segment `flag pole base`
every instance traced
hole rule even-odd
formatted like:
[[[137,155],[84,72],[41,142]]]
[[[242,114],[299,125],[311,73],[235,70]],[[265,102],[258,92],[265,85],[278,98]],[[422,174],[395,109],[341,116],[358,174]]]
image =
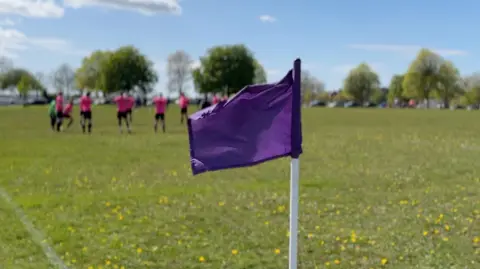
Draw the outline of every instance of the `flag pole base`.
[[[293,158],[291,159],[290,191],[290,216],[289,239],[289,269],[297,269],[297,265],[298,235],[298,225],[299,191],[299,158]]]

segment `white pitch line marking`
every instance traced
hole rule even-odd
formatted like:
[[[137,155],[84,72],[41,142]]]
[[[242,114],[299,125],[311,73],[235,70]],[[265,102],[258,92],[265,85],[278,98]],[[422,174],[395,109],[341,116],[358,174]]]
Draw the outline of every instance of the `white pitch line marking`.
[[[32,240],[41,247],[44,253],[48,259],[51,264],[57,268],[62,269],[68,269],[68,268],[52,247],[46,242],[45,237],[39,230],[35,228],[33,224],[27,217],[23,210],[15,203],[7,192],[2,188],[0,188],[0,195],[14,211],[31,236]]]

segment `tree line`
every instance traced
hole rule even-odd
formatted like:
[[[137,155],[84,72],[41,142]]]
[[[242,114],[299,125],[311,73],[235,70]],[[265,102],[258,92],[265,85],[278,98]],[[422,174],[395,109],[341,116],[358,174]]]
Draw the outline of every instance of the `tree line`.
[[[0,59],[0,89],[16,89],[22,96],[32,90],[46,93],[47,85],[51,85],[54,89],[64,91],[67,95],[71,91],[77,89],[96,91],[107,93],[122,91],[133,91],[145,94],[152,92],[159,80],[159,76],[152,61],[133,46],[124,46],[114,50],[96,50],[82,59],[81,66],[75,70],[69,64],[63,64],[48,75],[40,72],[34,74],[27,69],[14,67],[12,61],[4,57]],[[250,84],[267,82],[266,73],[262,65],[254,58],[253,53],[243,45],[231,45],[211,48],[204,57],[200,58],[200,66],[194,66],[195,62],[189,54],[181,50],[176,51],[169,55],[167,63],[167,80],[166,87],[169,93],[177,93],[185,91],[192,85],[197,93],[210,93],[231,94]]]
[[[379,77],[366,63],[361,63],[350,71],[344,80],[343,87],[333,94],[326,92],[324,83],[306,70],[302,71],[302,98],[305,104],[314,100],[331,101],[352,101],[362,104],[370,102],[376,103],[414,100],[419,101],[427,101],[434,98],[442,100],[446,108],[453,102],[457,104],[480,104],[480,75],[476,74],[463,78],[452,62],[427,49],[421,49],[404,74],[393,75],[389,87],[381,87]],[[75,89],[98,91],[109,93],[120,91],[134,91],[146,94],[152,91],[159,80],[159,76],[152,61],[133,46],[124,46],[114,50],[97,50],[83,58],[81,66],[75,70],[67,64],[63,64],[47,76],[40,72],[33,74],[27,69],[14,67],[12,61],[6,58],[0,58],[0,89],[17,89],[21,95],[34,90],[45,92],[48,84],[67,93]],[[235,93],[247,85],[267,82],[267,75],[262,65],[245,45],[237,44],[212,47],[199,60],[199,64],[194,65],[195,61],[189,54],[181,49],[170,54],[167,61],[167,76],[166,87],[169,93],[177,93],[185,91],[192,85],[197,93],[204,94],[213,93],[228,95]]]

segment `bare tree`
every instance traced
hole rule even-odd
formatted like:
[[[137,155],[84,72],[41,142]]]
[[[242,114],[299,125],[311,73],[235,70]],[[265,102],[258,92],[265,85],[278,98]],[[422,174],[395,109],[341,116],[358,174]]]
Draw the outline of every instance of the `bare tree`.
[[[72,68],[67,64],[62,64],[58,69],[53,72],[52,76],[52,80],[53,86],[57,89],[55,90],[60,90],[64,91],[66,96],[69,96],[70,91],[71,91],[74,84],[75,76],[75,74]]]
[[[179,50],[168,56],[167,68],[167,72],[168,78],[167,87],[170,92],[182,92],[186,89],[188,81],[191,79],[192,73],[192,64],[193,62],[190,56],[185,51]]]
[[[7,72],[13,68],[13,64],[12,60],[6,57],[2,56],[0,56],[0,74],[6,73]]]
[[[39,83],[45,87],[46,87],[47,81],[46,82],[46,77],[44,73],[40,71],[39,71],[35,73],[35,76]],[[35,89],[37,96],[38,97],[40,93],[40,89]]]
[[[324,92],[325,92],[325,84],[317,78],[310,73],[309,71],[305,70],[306,71],[302,71],[301,82],[302,97],[302,101],[305,103],[309,103],[311,102]]]

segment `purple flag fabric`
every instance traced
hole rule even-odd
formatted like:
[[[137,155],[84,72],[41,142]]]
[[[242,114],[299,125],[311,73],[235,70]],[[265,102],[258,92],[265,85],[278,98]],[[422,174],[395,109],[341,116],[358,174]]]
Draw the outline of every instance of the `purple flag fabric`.
[[[293,69],[279,82],[275,84],[264,84],[247,86],[230,99],[199,111],[190,116],[188,120],[188,126],[192,173],[196,175],[204,172],[239,167],[251,166],[263,162],[281,157],[290,156],[296,159],[302,152],[302,139],[300,117],[300,82],[295,80],[300,78],[300,70]],[[296,64],[300,69],[300,63],[297,59]],[[292,73],[296,74],[295,79]]]

